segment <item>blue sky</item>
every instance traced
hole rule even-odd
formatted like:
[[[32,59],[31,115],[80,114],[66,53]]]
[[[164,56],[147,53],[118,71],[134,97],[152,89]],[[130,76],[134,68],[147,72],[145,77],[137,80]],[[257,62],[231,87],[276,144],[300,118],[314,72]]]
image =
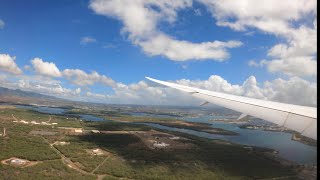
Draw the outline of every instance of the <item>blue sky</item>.
[[[273,47],[279,44],[285,44],[288,48],[297,48],[292,41],[303,44],[296,36],[296,32],[301,33],[303,25],[307,27],[306,33],[312,40],[315,36],[310,32],[315,31],[316,11],[311,7],[298,8],[290,10],[283,3],[283,9],[275,8],[274,15],[283,11],[289,15],[280,16],[277,20],[292,33],[285,34],[279,30],[272,28],[271,18],[274,12],[262,12],[266,9],[261,6],[261,13],[253,12],[252,7],[246,6],[249,15],[244,16],[241,12],[228,14],[233,7],[226,5],[216,4],[212,5],[205,0],[180,0],[168,5],[164,0],[162,4],[133,1],[132,7],[143,7],[147,9],[140,17],[138,12],[132,12],[128,18],[125,11],[131,11],[111,1],[79,1],[67,0],[55,1],[45,0],[41,1],[31,0],[23,3],[17,0],[1,0],[0,5],[0,20],[5,24],[0,29],[0,53],[9,55],[23,72],[23,74],[9,73],[2,69],[2,74],[13,81],[36,78],[44,75],[33,67],[31,62],[35,57],[40,58],[44,62],[52,62],[62,74],[64,69],[79,69],[89,74],[93,71],[112,79],[117,83],[121,83],[127,85],[145,81],[144,77],[149,76],[164,80],[175,80],[186,79],[192,81],[204,81],[214,74],[221,77],[232,85],[241,85],[249,78],[253,76],[261,87],[265,81],[272,81],[278,78],[288,81],[295,77],[311,83],[316,83],[316,71],[308,69],[315,63],[316,50],[304,54],[273,56],[268,55]],[[160,50],[149,50],[141,44],[152,42],[157,35],[163,35],[168,38],[166,43],[177,42],[176,46],[188,41],[190,49],[185,49],[186,53],[191,52],[202,43],[219,41],[225,43],[229,41],[236,41],[242,44],[218,49],[227,53],[229,57],[217,58],[213,55],[207,59],[202,57],[213,52],[206,49],[201,55],[197,53],[188,55],[182,60],[184,51],[174,58]],[[109,95],[114,93],[116,88],[97,83],[87,86],[78,85],[71,82],[64,75],[53,77],[46,75],[42,78],[54,80],[64,88],[72,90],[80,87],[83,93],[87,91],[99,94]],[[140,25],[138,21],[148,21],[153,13],[158,13],[154,20],[150,20],[155,24],[154,29],[142,26],[141,31],[152,34],[144,36],[136,32],[134,28]],[[296,67],[302,64],[311,64],[301,68],[307,70],[300,70]],[[173,11],[176,15],[166,14],[166,10]],[[106,6],[106,10],[99,10],[100,6]],[[226,22],[234,25],[220,25]],[[137,19],[136,25],[130,20]],[[88,42],[80,42],[86,38]],[[167,50],[175,54],[175,50]],[[295,1],[287,3],[300,3]],[[271,6],[268,2],[265,6]],[[174,21],[168,21],[171,17]],[[308,18],[308,22],[303,20]],[[236,23],[241,21],[241,25]],[[4,83],[2,85],[11,86]],[[296,17],[298,13],[300,17]],[[264,22],[265,26],[261,26]]]

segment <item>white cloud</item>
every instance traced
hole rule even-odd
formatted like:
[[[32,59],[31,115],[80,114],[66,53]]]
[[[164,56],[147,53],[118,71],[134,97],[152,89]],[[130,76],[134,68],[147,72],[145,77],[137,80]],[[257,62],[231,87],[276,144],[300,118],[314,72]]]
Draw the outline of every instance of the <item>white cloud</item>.
[[[280,72],[290,76],[316,76],[317,74],[317,62],[314,58],[310,56],[309,57],[303,56],[305,57],[301,57],[297,56],[299,57],[293,57],[282,59],[274,59],[271,61],[262,61],[259,63],[263,65],[265,64],[270,72]]]
[[[0,20],[0,29],[3,29],[5,27],[5,23],[1,18]]]
[[[208,59],[222,61],[226,59],[230,56],[226,49],[230,48],[241,47],[242,43],[238,41],[233,41],[223,42],[219,41],[196,43],[176,39],[160,31],[158,28],[161,22],[172,23],[176,22],[177,12],[182,9],[189,8],[192,6],[192,0],[175,0],[177,1],[167,0],[160,1],[152,0],[141,0],[137,1],[129,0],[121,0],[123,1],[113,0],[106,1],[100,0],[94,0],[90,2],[89,7],[98,14],[116,18],[122,21],[124,26],[121,33],[127,34],[129,39],[136,45],[140,46],[146,54],[153,56],[157,55],[161,55],[175,61],[198,60]]]
[[[50,77],[61,77],[61,73],[59,69],[57,67],[53,62],[46,62],[39,58],[34,58],[31,62],[35,71],[40,75],[42,75]]]
[[[217,20],[217,24],[223,26],[227,26],[236,30],[244,30],[249,27],[255,27],[267,32],[281,34],[285,34],[288,27],[290,21],[296,21],[300,19],[309,13],[316,13],[316,0],[285,0],[281,1],[273,0],[264,1],[246,0],[240,0],[236,1],[230,0],[217,0],[213,1],[209,0],[197,0],[203,3],[208,7],[212,14]]]
[[[0,84],[3,84],[7,82],[7,76],[3,74],[0,74]]]
[[[269,50],[268,55],[271,59],[266,62],[263,62],[258,65],[264,65],[272,72],[280,72],[290,76],[316,76],[316,69],[314,65],[316,64],[317,30],[316,20],[317,12],[317,0],[286,0],[282,1],[274,0],[263,1],[247,0],[239,0],[235,1],[231,0],[218,0],[214,1],[208,0],[198,0],[206,5],[212,14],[212,15],[217,21],[216,25],[229,27],[237,31],[241,31],[252,30],[249,28],[255,28],[259,30],[279,37],[285,40],[285,43],[278,43]],[[313,19],[313,28],[308,25],[304,24],[304,19]],[[303,64],[306,64],[298,70],[297,67]],[[252,61],[250,64],[253,65]]]
[[[254,60],[250,60],[248,63],[248,65],[254,67],[258,67],[262,66],[262,64],[257,62]]]
[[[57,83],[53,83],[45,81],[41,81],[25,79],[20,79],[17,83],[17,87],[20,89],[33,92],[40,93],[52,96],[61,97],[70,99],[79,96],[81,91],[79,88],[75,89],[75,90],[62,87],[61,84]]]
[[[85,86],[92,85],[96,83],[100,83],[104,85],[113,87],[117,85],[116,84],[115,81],[108,77],[104,75],[101,75],[95,71],[94,71],[89,74],[82,70],[78,69],[65,69],[62,73],[64,77],[71,81],[74,84],[80,86]]]
[[[8,54],[0,54],[0,71],[2,71],[17,75],[18,75],[22,74],[22,70],[19,68],[15,62],[16,57],[12,56],[11,56]]]
[[[81,92],[81,88],[77,88],[75,91],[76,94],[80,94]]]
[[[81,86],[88,86],[97,83],[103,83],[107,86],[112,87],[113,93],[99,94],[89,91],[86,87],[84,91],[80,88],[71,89],[63,87],[59,81],[41,76],[21,76],[18,80],[14,79],[10,79],[5,76],[0,76],[0,84],[5,87],[12,88],[19,88],[21,89],[69,99],[95,102],[108,103],[130,104],[179,105],[198,105],[202,102],[200,100],[180,91],[159,85],[149,81],[141,81],[137,83],[128,84],[128,85],[118,82],[96,72],[88,74],[78,69],[66,69],[62,74],[70,80],[74,84]],[[304,80],[298,77],[292,77],[287,80],[279,78],[272,81],[267,81],[263,83],[258,83],[255,77],[251,76],[240,84],[232,84],[218,75],[212,75],[206,80],[194,80],[182,79],[173,82],[185,85],[220,92],[237,95],[288,103],[300,105],[313,106],[317,106],[317,87],[316,83]]]
[[[11,78],[13,77],[9,75],[7,76],[1,76],[0,74],[0,86],[12,89],[19,89],[48,95],[74,100],[80,97],[81,97],[81,89],[79,88],[74,89],[66,88],[62,86],[61,82],[53,79],[41,76],[37,76],[23,75],[19,76],[19,78]]]
[[[232,84],[221,77],[216,75],[212,75],[206,80],[192,80],[182,79],[173,82],[180,84],[214,91],[243,96],[280,102],[300,105],[313,106],[317,106],[317,91],[316,84],[297,77],[293,77],[287,80],[281,79],[276,79],[272,81],[267,81],[262,84],[259,84],[254,76],[251,76],[241,84]],[[86,94],[87,97],[91,97],[91,101],[95,101],[111,103],[136,104],[173,105],[198,105],[202,102],[200,100],[180,91],[170,88],[160,86],[149,81],[140,81],[140,82],[127,85],[120,83],[114,89],[114,94],[95,94],[91,92]]]
[[[85,45],[89,43],[93,43],[98,41],[97,40],[91,37],[82,37],[80,41],[80,44]]]
[[[284,80],[280,78],[274,80],[270,82],[268,81],[264,83],[264,88],[265,94],[269,95],[268,96],[268,99],[287,103],[291,103],[301,105],[313,106],[317,106],[317,84],[312,82],[307,81],[297,77],[292,77],[288,80]],[[267,92],[270,91],[272,92]]]
[[[56,65],[52,62],[46,62],[39,58],[34,58],[31,62],[33,66],[33,68],[38,75],[41,75],[47,77],[61,77],[65,78],[73,84],[79,86],[89,86],[98,83],[102,84],[102,85],[114,87],[117,86],[116,82],[112,79],[104,75],[101,75],[95,71],[93,71],[90,73],[86,73],[85,71],[78,69],[66,69],[62,71],[60,71]],[[26,70],[27,69],[31,68],[29,66],[25,66]]]
[[[227,48],[231,48],[238,47],[242,45],[242,43],[238,41],[233,41],[223,42],[219,41],[199,43],[193,43],[186,41],[180,41],[172,39],[167,36],[162,34],[154,37],[148,41],[143,42],[139,42],[141,46],[147,54],[152,55],[163,55],[173,60],[178,61],[185,61],[190,59],[201,60],[214,59],[218,61],[222,61],[226,59],[230,56],[226,49]]]
[[[88,91],[85,95],[85,96],[89,98],[95,98],[98,102],[102,101],[101,102],[105,101],[105,98],[108,98],[108,96],[103,94],[93,93]]]

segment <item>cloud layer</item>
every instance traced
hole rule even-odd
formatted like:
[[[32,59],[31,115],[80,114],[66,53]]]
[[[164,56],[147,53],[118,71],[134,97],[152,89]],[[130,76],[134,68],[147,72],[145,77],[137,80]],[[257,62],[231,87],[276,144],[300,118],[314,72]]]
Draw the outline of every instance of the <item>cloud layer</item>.
[[[267,56],[271,59],[261,61],[259,66],[266,66],[270,72],[279,72],[291,76],[298,76],[302,77],[307,76],[316,76],[317,70],[316,66],[317,40],[317,0],[286,0],[282,1],[272,0],[262,2],[253,0],[239,0],[235,1],[231,0],[218,0],[214,1],[208,0],[198,0],[201,2],[209,9],[213,17],[217,20],[216,24],[219,26],[223,26],[228,27],[236,31],[245,31],[251,28],[253,28],[266,33],[274,35],[285,40],[285,42],[278,43],[268,50]],[[313,24],[306,24],[308,19],[313,20]]]
[[[94,71],[89,73],[79,69],[66,69],[61,72],[53,62],[46,62],[39,58],[34,58],[31,62],[37,76],[30,76],[22,75],[17,79],[8,78],[11,74],[15,75],[17,72],[22,73],[20,69],[14,62],[14,58],[9,55],[2,55],[0,61],[0,70],[8,73],[8,75],[0,75],[0,85],[11,88],[16,88],[65,98],[96,102],[111,103],[136,104],[146,104],[179,105],[198,105],[200,101],[187,94],[181,92],[174,89],[164,87],[149,81],[145,80],[127,85],[120,82],[116,82],[111,78]],[[302,79],[298,77],[292,77],[286,80],[280,78],[259,84],[254,76],[250,76],[242,84],[232,84],[220,76],[216,75],[212,75],[206,80],[192,80],[184,79],[173,81],[176,83],[189,86],[220,92],[255,98],[295,104],[302,105],[313,106],[317,106],[317,88],[316,84]],[[97,84],[112,88],[113,93],[98,94],[90,91],[90,87]],[[63,87],[62,82],[54,79],[59,77],[76,86],[72,89]]]
[[[178,40],[158,29],[161,22],[170,23],[174,23],[177,18],[177,11],[183,9],[192,7],[192,0],[165,0],[159,1],[151,0],[138,0],[140,1],[126,0],[121,1],[115,0],[110,0],[106,1],[102,0],[92,0],[89,6],[95,13],[109,17],[112,17],[121,20],[123,24],[122,33],[127,34],[129,40],[131,40],[133,44],[140,46],[145,53],[152,56],[159,55],[164,56],[171,60],[178,61],[211,59],[212,60],[222,61],[230,57],[230,55],[226,49],[242,46],[242,43],[238,41],[228,41],[226,42],[218,41],[195,43],[183,40]]]
[[[218,41],[195,43],[183,40],[179,40],[161,31],[159,27],[161,23],[166,23],[173,24],[177,19],[178,11],[183,9],[192,8],[194,2],[201,3],[208,9],[218,26],[228,27],[236,31],[250,31],[255,30],[273,35],[280,39],[280,43],[275,44],[266,54],[268,58],[260,60],[258,64],[262,67],[266,67],[271,73],[279,73],[291,76],[307,77],[316,76],[317,70],[316,66],[317,40],[317,17],[316,0],[285,0],[280,2],[276,0],[264,1],[263,2],[252,0],[237,0],[236,2],[232,0],[178,0],[174,1],[170,0],[157,1],[151,0],[91,0],[89,7],[97,14],[118,19],[123,23],[122,34],[125,34],[132,43],[142,48],[143,52],[148,55],[153,56],[159,55],[175,61],[200,60],[209,60],[224,61],[230,57],[228,49],[241,46],[243,42],[231,40],[226,42]],[[309,19],[313,19],[313,24],[304,23]]]
[[[173,82],[180,84],[214,91],[243,96],[280,102],[300,105],[313,106],[317,106],[317,88],[316,83],[312,83],[297,77],[293,77],[287,80],[279,78],[272,81],[267,81],[260,85],[258,83],[255,77],[251,76],[241,84],[232,84],[218,75],[212,75],[206,80],[194,80],[182,79]],[[177,90],[161,86],[148,81],[140,81],[140,82],[127,85],[121,84],[114,88],[114,94],[108,95],[96,94],[89,92],[86,96],[97,99],[101,102],[132,104],[147,104],[178,105],[199,105],[201,101],[187,94]]]

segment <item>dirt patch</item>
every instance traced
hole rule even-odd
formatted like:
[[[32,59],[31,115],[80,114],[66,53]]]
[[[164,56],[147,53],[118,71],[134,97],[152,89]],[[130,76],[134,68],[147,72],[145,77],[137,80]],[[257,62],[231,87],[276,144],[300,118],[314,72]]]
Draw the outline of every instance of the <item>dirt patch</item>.
[[[178,137],[168,133],[165,133],[154,130],[149,130],[151,131],[100,131],[100,133],[105,134],[131,134],[136,136],[142,140],[142,141],[148,148],[153,149],[190,149],[195,146],[191,142],[187,142],[190,140],[189,139],[182,137]]]
[[[41,130],[33,130],[28,134],[33,135],[41,135],[48,136],[52,136],[58,133],[58,132],[49,131]]]
[[[95,156],[110,156],[111,154],[110,152],[103,150],[99,148],[94,148],[96,149],[86,149],[85,151],[89,154]]]
[[[39,161],[30,161],[25,159],[15,158],[17,157],[12,157],[8,159],[6,159],[1,161],[2,164],[8,165],[16,167],[20,167],[22,168],[32,166],[39,163]]]
[[[153,149],[189,149],[195,146],[193,145],[190,141],[189,143],[187,138],[186,138],[175,136],[167,133],[163,133],[158,131],[152,130],[148,131],[144,131],[135,133],[133,134],[135,135],[141,139],[148,148]]]
[[[15,109],[16,107],[15,106],[5,105],[0,105],[0,110],[3,109]]]

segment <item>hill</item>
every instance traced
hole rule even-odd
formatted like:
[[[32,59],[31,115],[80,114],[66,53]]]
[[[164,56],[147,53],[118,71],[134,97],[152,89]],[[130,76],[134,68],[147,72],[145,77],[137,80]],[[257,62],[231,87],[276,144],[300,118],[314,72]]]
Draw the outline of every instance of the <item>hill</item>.
[[[0,103],[5,103],[24,104],[32,104],[51,105],[70,105],[74,103],[72,101],[64,99],[38,93],[20,90],[21,89],[11,89],[3,87],[0,87]]]

